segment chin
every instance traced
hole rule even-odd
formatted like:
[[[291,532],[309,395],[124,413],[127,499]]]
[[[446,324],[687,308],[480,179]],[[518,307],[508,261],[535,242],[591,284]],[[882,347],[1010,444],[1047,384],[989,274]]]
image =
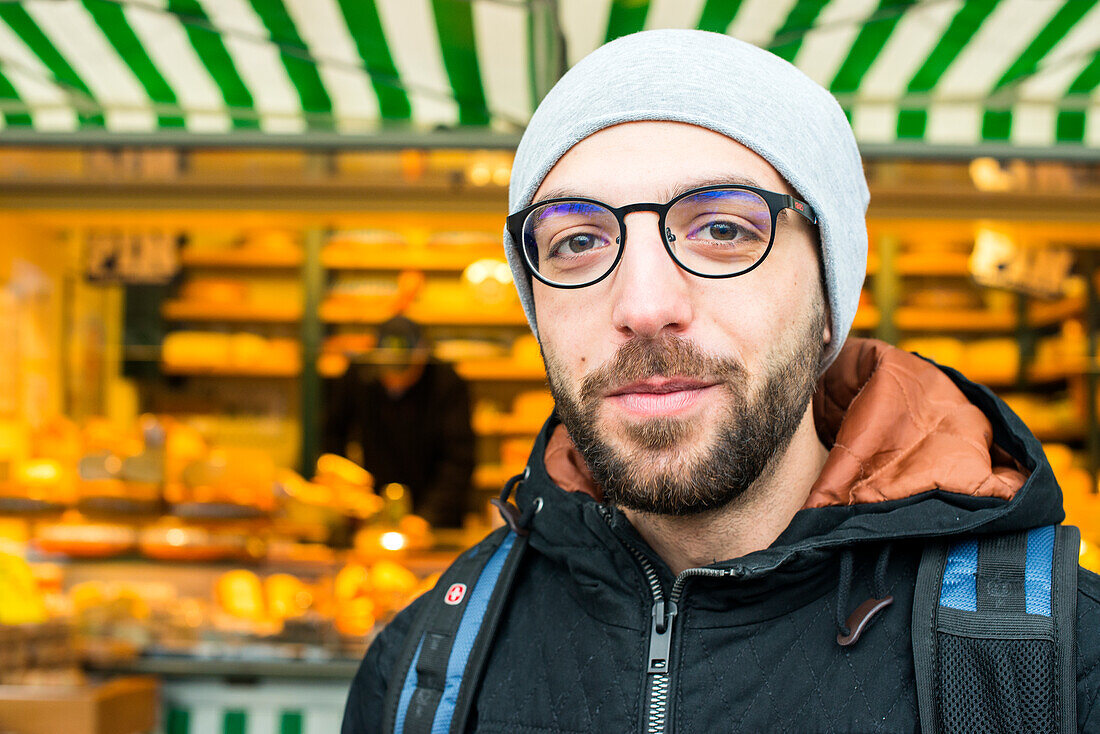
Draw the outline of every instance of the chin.
[[[695,415],[686,416],[622,417],[601,421],[600,434],[611,439],[610,443],[615,444],[619,452],[648,460],[661,459],[673,460],[684,457],[685,450],[695,453],[701,444],[712,445],[715,439],[717,419],[713,415]]]
[[[626,465],[632,467],[631,472],[637,481],[662,484],[675,483],[679,477],[695,475],[711,454],[717,441],[717,430],[712,421],[705,421],[701,418],[673,418],[664,417],[627,422],[618,426],[616,430],[603,432],[609,449]]]

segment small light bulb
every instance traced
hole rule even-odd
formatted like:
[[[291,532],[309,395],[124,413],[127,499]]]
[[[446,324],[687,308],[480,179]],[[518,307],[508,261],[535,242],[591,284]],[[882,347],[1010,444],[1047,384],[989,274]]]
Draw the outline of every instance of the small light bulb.
[[[513,280],[510,266],[504,262],[498,262],[494,271],[494,276],[496,280],[505,285],[511,284]]]
[[[396,551],[405,547],[406,543],[405,537],[401,532],[391,531],[382,534],[380,540],[382,547],[391,551]]]
[[[60,466],[55,462],[44,460],[31,462],[25,466],[24,473],[26,478],[32,481],[47,482],[55,480],[59,477],[61,473]]]
[[[492,172],[489,166],[484,163],[478,163],[471,167],[468,173],[468,177],[471,183],[476,186],[485,186],[492,180]]]

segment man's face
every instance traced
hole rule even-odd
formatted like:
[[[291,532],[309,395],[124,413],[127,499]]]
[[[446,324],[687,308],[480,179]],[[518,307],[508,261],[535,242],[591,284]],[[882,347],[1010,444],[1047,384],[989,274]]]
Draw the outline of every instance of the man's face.
[[[772,250],[758,269],[731,279],[704,279],[678,268],[664,248],[654,212],[635,212],[625,216],[628,235],[621,262],[606,280],[572,291],[533,283],[537,319],[549,380],[563,422],[611,502],[639,511],[682,516],[726,505],[753,483],[774,456],[782,452],[806,416],[823,344],[829,337],[813,226],[788,210],[779,216]],[[739,143],[712,131],[682,123],[634,122],[605,129],[576,144],[550,171],[533,199],[578,195],[618,206],[640,202],[666,202],[679,190],[739,178],[757,187],[794,194],[768,162]]]

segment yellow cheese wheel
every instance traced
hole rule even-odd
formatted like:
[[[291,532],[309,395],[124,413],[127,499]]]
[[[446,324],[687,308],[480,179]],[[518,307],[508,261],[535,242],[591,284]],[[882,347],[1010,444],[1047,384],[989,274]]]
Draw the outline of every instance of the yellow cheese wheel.
[[[967,344],[964,349],[965,361],[961,368],[965,372],[973,375],[976,380],[988,379],[1011,380],[1017,373],[1019,365],[1019,346],[1015,339],[999,338],[973,341]]]
[[[370,580],[372,589],[377,593],[386,594],[407,594],[416,589],[418,584],[416,576],[405,567],[391,561],[382,560],[371,565],[370,572]]]
[[[962,367],[965,361],[964,343],[957,339],[942,337],[928,337],[902,340],[898,345],[904,350],[918,353],[941,364],[958,368]]]
[[[206,303],[218,303],[223,304],[240,303],[248,299],[248,286],[244,281],[226,278],[195,278],[184,284],[179,291],[182,299],[190,301],[200,301]]]
[[[287,619],[302,616],[312,604],[313,596],[306,585],[299,579],[292,575],[284,573],[277,573],[266,578],[263,583],[267,606],[271,616],[282,619]]]
[[[230,360],[230,343],[228,335],[210,332],[177,331],[166,335],[162,345],[162,361],[166,366],[178,368],[197,367],[215,367],[227,365]]]
[[[265,338],[251,333],[236,333],[229,337],[228,352],[228,361],[231,365],[246,367],[267,364],[267,355],[268,343]]]
[[[345,566],[338,572],[334,582],[334,594],[338,600],[347,600],[370,593],[370,575],[368,569],[361,564],[352,563]]]
[[[361,637],[370,633],[376,622],[376,605],[372,600],[366,597],[358,597],[340,602],[335,619],[335,626],[340,633],[347,636]]]
[[[248,233],[242,245],[243,248],[270,251],[296,250],[298,246],[296,239],[291,233],[285,230],[273,229],[253,230]]]
[[[256,574],[243,568],[223,573],[216,581],[215,596],[222,609],[233,616],[251,620],[260,620],[266,618],[266,613],[261,582]]]
[[[374,483],[370,473],[347,458],[334,454],[324,454],[317,460],[317,480],[322,481],[329,479],[333,479],[357,486],[370,486]]]

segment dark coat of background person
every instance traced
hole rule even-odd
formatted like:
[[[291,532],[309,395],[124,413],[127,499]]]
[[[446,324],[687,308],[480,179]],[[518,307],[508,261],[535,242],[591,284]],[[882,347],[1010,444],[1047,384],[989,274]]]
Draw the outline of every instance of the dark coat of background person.
[[[1039,442],[1001,399],[950,369],[943,370],[964,397],[988,418],[996,443],[1028,477],[1010,501],[933,489],[897,499],[802,509],[771,547],[710,566],[737,571],[722,579],[690,579],[682,599],[671,646],[668,731],[704,734],[720,732],[919,732],[911,619],[917,571],[924,545],[968,534],[1003,533],[1062,522],[1061,493]],[[640,732],[645,710],[652,594],[634,552],[641,552],[657,571],[667,598],[674,575],[620,511],[580,492],[566,492],[548,475],[544,455],[558,420],[552,416],[532,449],[529,476],[517,489],[516,502],[522,512],[542,501],[530,524],[530,541],[494,639],[466,731],[480,733]],[[352,684],[342,734],[373,734],[381,730],[383,705],[394,664],[425,595],[399,614],[372,644]],[[1100,732],[1100,576],[1080,569],[1077,600],[1077,722],[1080,732]],[[894,603],[875,618],[856,644],[846,648],[836,644],[841,552],[853,553],[854,569],[846,613],[874,593],[875,564],[889,545],[886,579]],[[846,350],[879,348],[851,339]]]
[[[378,380],[370,378],[368,368],[354,364],[343,377],[330,383],[326,402],[325,451],[346,455],[348,441],[357,441],[362,445],[363,465],[373,475],[377,491],[389,483],[396,482],[409,486],[413,501],[413,511],[436,526],[459,528],[468,509],[475,458],[475,446],[470,417],[469,387],[449,364],[432,359],[427,362],[419,380],[400,396],[391,396]]]

